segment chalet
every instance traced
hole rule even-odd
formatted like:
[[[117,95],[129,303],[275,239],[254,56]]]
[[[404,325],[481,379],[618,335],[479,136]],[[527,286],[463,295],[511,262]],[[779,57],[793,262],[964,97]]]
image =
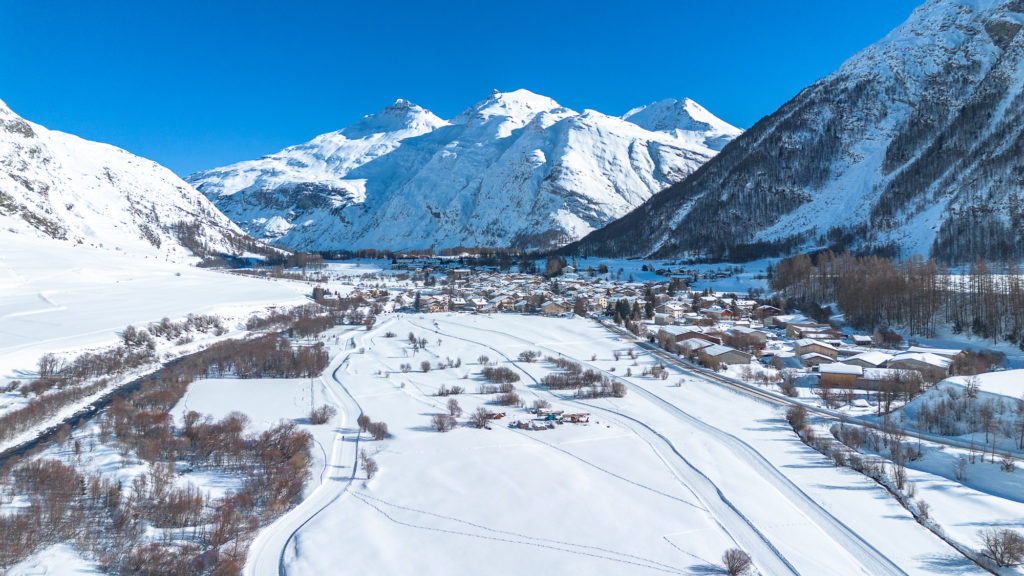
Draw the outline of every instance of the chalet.
[[[818,371],[820,375],[820,385],[824,386],[842,388],[852,388],[856,387],[857,380],[862,375],[863,367],[840,363],[825,363],[818,366]]]
[[[858,346],[864,346],[869,347],[873,346],[873,338],[868,335],[863,335],[855,334],[849,337],[853,343]]]
[[[832,328],[828,324],[808,323],[799,324],[795,323],[790,323],[786,325],[786,335],[791,338],[796,338],[798,339],[807,337],[808,333],[818,334],[831,332]]]
[[[827,357],[834,361],[838,358],[838,352],[837,348],[819,340],[807,339],[801,339],[794,342],[794,350],[796,354],[802,357],[807,354],[814,353],[822,355]]]
[[[890,354],[879,351],[867,351],[845,359],[842,362],[849,365],[859,366],[862,368],[876,368],[883,367],[894,357]]]
[[[693,353],[711,346],[715,346],[717,344],[701,337],[691,337],[677,343],[677,351],[681,354],[688,354]]]
[[[764,346],[767,342],[768,334],[760,330],[755,329],[743,326],[735,326],[728,332],[735,336],[744,336],[754,341],[757,346]]]
[[[541,310],[544,315],[551,316],[562,314],[569,311],[565,306],[555,301],[548,301],[541,305]]]
[[[654,321],[656,325],[669,325],[673,323],[676,318],[666,313],[655,313],[654,317]]]
[[[509,309],[515,302],[514,298],[506,295],[499,295],[492,298],[488,301],[488,307],[493,307],[494,309],[499,311]]]
[[[816,352],[810,352],[799,356],[800,360],[803,365],[812,367],[835,362],[833,361],[836,359]]]
[[[932,354],[952,359],[964,352],[960,349],[945,349],[913,346],[908,348],[907,352],[914,353],[925,353]]]
[[[679,326],[663,326],[658,332],[659,339],[671,336],[677,344],[691,338],[700,338],[718,344],[722,343],[721,338],[696,330],[691,327]],[[667,336],[662,336],[663,333]]]
[[[673,318],[681,318],[686,311],[686,307],[676,302],[669,301],[661,304],[655,307],[655,312],[665,314],[670,316]]]
[[[745,299],[733,299],[733,304],[736,308],[741,314],[750,314],[754,309],[757,304],[757,302],[753,300]]]
[[[865,390],[878,390],[882,382],[903,381],[917,382],[919,385],[923,384],[923,378],[920,372],[913,370],[882,368],[863,368],[862,375],[858,378],[856,387]]]
[[[442,298],[426,298],[421,303],[421,311],[432,313],[446,312],[450,309],[447,300]]]
[[[701,309],[701,313],[710,318],[717,320],[731,320],[734,316],[733,311],[729,310],[716,305],[711,307]]]
[[[916,370],[930,380],[938,380],[948,375],[952,363],[951,359],[940,355],[924,352],[907,352],[896,355],[886,363],[887,368]]]
[[[719,345],[713,345],[702,348],[701,353],[722,364],[737,365],[749,364],[752,358],[752,355],[727,346]]]
[[[760,320],[764,321],[782,314],[782,310],[770,305],[763,305],[755,308],[753,314],[754,317]]]

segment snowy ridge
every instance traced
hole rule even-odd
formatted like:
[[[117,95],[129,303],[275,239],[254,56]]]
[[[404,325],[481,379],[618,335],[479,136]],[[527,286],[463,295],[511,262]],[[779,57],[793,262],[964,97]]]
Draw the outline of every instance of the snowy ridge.
[[[115,147],[86,140],[24,121],[0,101],[0,226],[5,232],[57,239],[176,261],[187,261],[213,253],[238,253],[250,239],[201,194],[164,167]],[[179,223],[190,229],[190,249],[182,243]]]
[[[719,120],[691,100],[668,100],[632,110],[622,119],[587,110],[581,113],[565,108],[552,99],[523,90],[505,93],[496,91],[447,122],[404,100],[341,131],[330,133],[262,158],[191,175],[187,179],[251,235],[291,248],[309,250],[369,248],[402,249],[484,246],[549,247],[578,238],[633,209],[659,190],[683,179],[715,154],[741,131]]]
[[[721,258],[752,258],[815,247],[879,249],[905,256],[919,254],[958,264],[980,256],[995,260],[1024,258],[1024,244],[1014,231],[1024,211],[1019,192],[1024,159],[1020,152],[1024,111],[1024,5],[1015,0],[929,0],[882,40],[856,54],[832,74],[809,87],[750,129],[694,176],[662,192],[627,217],[569,248],[581,254],[670,256],[702,253]],[[666,122],[664,114],[650,113],[648,122]]]

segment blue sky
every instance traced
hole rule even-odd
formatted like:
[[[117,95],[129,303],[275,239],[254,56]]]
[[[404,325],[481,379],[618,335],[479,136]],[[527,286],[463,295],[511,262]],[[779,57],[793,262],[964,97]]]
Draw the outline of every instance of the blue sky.
[[[587,107],[618,116],[634,106],[669,97],[694,99],[725,120],[746,128],[905,20],[920,0],[800,0],[608,1],[428,2],[376,1],[290,2],[203,0],[151,1],[42,1],[0,0],[0,97],[19,115],[46,126],[117,145],[161,163],[182,175],[261,155],[342,127],[403,97],[449,119],[493,90],[530,89],[579,111]]]

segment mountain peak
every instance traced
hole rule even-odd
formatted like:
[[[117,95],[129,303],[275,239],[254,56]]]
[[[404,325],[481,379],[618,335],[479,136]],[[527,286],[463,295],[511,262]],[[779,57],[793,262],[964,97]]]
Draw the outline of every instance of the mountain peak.
[[[548,97],[537,94],[525,89],[519,89],[509,92],[502,92],[495,89],[488,97],[465,110],[451,122],[455,124],[488,124],[492,119],[500,118],[505,120],[500,124],[504,130],[518,128],[526,125],[535,117],[541,113],[564,109],[558,102]]]
[[[735,135],[739,134],[741,130],[719,119],[698,103],[687,97],[681,100],[673,99],[666,99],[633,109],[624,114],[621,118],[648,130],[668,132],[677,130],[686,131],[712,132]]]
[[[363,138],[351,138],[355,128],[333,133],[263,158],[193,175],[190,180],[223,210],[253,234],[284,246],[306,249],[359,248],[369,247],[399,250],[430,247],[475,246],[551,247],[572,240],[622,215],[659,190],[688,176],[715,153],[696,132],[653,132],[621,119],[590,110],[580,114],[559,105],[555,100],[526,90],[493,91],[441,128],[420,134],[408,129],[381,133],[381,124],[396,118],[437,118],[403,99],[357,125],[370,134]]]
[[[420,132],[425,132],[446,124],[446,122],[429,111],[409,101],[399,98],[392,104],[386,107],[376,114],[367,115],[355,123],[340,131],[346,138],[356,139],[375,134],[388,133],[411,129]]]

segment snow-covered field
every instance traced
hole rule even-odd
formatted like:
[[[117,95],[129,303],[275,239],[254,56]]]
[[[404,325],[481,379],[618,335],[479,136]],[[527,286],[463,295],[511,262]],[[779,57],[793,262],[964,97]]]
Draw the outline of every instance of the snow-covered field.
[[[290,573],[328,573],[339,568],[388,573],[447,574],[486,570],[507,573],[549,573],[572,569],[602,573],[711,573],[725,548],[739,547],[749,551],[762,574],[971,574],[982,572],[915,522],[882,488],[855,472],[836,468],[796,438],[778,409],[699,379],[672,374],[668,380],[631,376],[626,398],[581,401],[542,388],[534,382],[554,369],[550,362],[513,363],[522,350],[539,350],[545,355],[561,354],[611,374],[639,373],[654,361],[639,352],[636,361],[612,355],[628,346],[591,321],[504,315],[494,317],[446,314],[427,316],[392,315],[356,337],[356,348],[341,347],[323,379],[345,413],[335,418],[336,432],[349,440],[326,447],[334,470],[305,503],[263,533],[253,546],[247,573],[276,573],[281,557]],[[592,414],[588,425],[565,424],[546,431],[511,430],[504,423],[533,417],[525,409],[488,407],[509,412],[489,430],[471,429],[463,416],[458,427],[445,435],[430,428],[430,415],[443,411],[448,398],[433,395],[442,384],[464,386],[467,391],[456,397],[466,414],[494,399],[478,392],[481,354],[520,373],[516,389],[526,403],[545,398],[557,409]],[[374,420],[388,422],[392,437],[378,442],[363,437],[360,445],[380,464],[380,472],[369,482],[360,471],[352,482],[352,413],[361,410]],[[421,361],[436,362],[461,358],[461,367],[420,372]],[[427,349],[414,354],[405,336],[410,332],[428,340]],[[947,513],[980,513],[979,509],[958,506]],[[407,362],[414,368],[406,374],[399,369]]]
[[[0,384],[6,378],[17,379],[25,376],[19,372],[34,369],[39,356],[48,352],[59,353],[115,344],[122,329],[129,324],[140,326],[168,317],[175,321],[190,313],[242,318],[268,305],[288,305],[302,302],[309,287],[300,284],[242,277],[120,252],[4,233],[0,238]]]

